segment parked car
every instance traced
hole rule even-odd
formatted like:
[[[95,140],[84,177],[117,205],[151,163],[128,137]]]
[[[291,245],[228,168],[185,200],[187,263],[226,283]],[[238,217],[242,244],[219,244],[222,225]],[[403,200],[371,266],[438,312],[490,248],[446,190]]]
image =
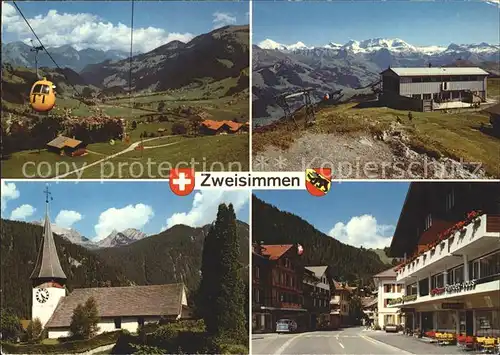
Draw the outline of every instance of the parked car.
[[[385,325],[385,330],[387,333],[392,332],[397,333],[398,331],[399,330],[397,325],[393,324],[389,324]]]
[[[297,329],[297,324],[294,320],[288,319],[281,319],[277,321],[276,326],[276,332],[278,333],[291,332],[295,332]]]

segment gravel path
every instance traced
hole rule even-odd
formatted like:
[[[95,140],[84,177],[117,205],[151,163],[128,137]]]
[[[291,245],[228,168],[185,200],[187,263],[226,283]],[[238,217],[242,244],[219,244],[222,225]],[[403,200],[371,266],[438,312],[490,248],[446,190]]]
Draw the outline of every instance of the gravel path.
[[[369,136],[359,136],[355,137],[343,134],[320,134],[306,133],[296,140],[288,150],[284,151],[269,145],[265,150],[254,155],[252,162],[254,171],[303,171],[307,168],[331,168],[334,179],[466,179],[485,178],[484,171],[474,171],[474,167],[465,168],[462,164],[448,158],[435,159],[423,154],[410,150],[401,139],[392,137],[387,140],[375,139]]]

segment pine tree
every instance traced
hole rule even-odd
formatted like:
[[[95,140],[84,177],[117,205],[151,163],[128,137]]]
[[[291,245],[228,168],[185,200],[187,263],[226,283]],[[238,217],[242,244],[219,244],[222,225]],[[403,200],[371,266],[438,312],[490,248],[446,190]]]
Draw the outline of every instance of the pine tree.
[[[246,333],[245,320],[244,289],[244,284],[241,276],[242,266],[239,261],[240,252],[236,229],[236,216],[232,204],[227,207],[223,204],[224,213],[224,217],[221,222],[220,259],[220,270],[219,274],[220,280],[220,289],[215,304],[217,314],[218,332],[221,336],[235,339],[239,339]]]
[[[236,229],[236,217],[232,205],[220,204],[216,220],[205,240],[202,263],[202,280],[198,297],[198,306],[204,319],[208,333],[218,337],[242,340],[247,332],[245,325],[244,284],[241,275],[241,265],[239,261],[240,252]]]
[[[43,328],[41,322],[39,318],[35,318],[34,320],[30,322],[26,330],[26,336],[28,340],[29,341],[33,341],[39,339],[43,330]]]
[[[86,317],[86,324],[87,326],[85,330],[85,338],[88,339],[96,335],[99,329],[98,325],[99,317],[96,301],[93,297],[89,297],[86,302],[84,306],[85,313]]]
[[[218,269],[218,260],[219,247],[217,244],[219,239],[218,236],[219,228],[217,228],[217,223],[222,217],[221,210],[222,204],[218,211],[216,223],[212,225],[209,232],[205,238],[202,253],[201,277],[200,286],[198,290],[196,301],[196,308],[198,315],[203,318],[208,332],[214,334],[217,328],[213,307],[217,290],[215,286]]]
[[[70,331],[72,335],[75,339],[83,339],[84,337],[85,319],[85,313],[84,308],[82,304],[78,304],[76,308],[73,311],[73,312],[70,325]]]

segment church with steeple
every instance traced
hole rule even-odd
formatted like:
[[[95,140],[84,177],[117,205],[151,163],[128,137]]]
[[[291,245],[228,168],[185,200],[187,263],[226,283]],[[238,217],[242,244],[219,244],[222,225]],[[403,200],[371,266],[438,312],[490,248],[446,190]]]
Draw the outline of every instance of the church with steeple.
[[[46,195],[45,218],[43,228],[43,237],[34,269],[30,277],[33,286],[32,295],[32,319],[38,318],[41,322],[42,326],[45,326],[57,307],[61,299],[66,296],[66,288],[65,286],[67,278],[61,266],[57,252],[51,227],[49,215],[49,192],[47,187],[45,191]]]
[[[32,320],[39,319],[42,325],[48,332],[48,338],[54,338],[67,337],[71,336],[70,327],[73,311],[80,304],[84,304],[91,296],[96,302],[99,318],[98,333],[115,331],[125,329],[131,332],[136,332],[139,325],[184,319],[189,316],[185,286],[181,283],[173,284],[137,286],[85,288],[77,288],[68,293],[66,286],[67,279],[71,276],[68,270],[65,272],[59,259],[65,256],[58,253],[53,234],[49,214],[49,199],[50,193],[47,186],[45,191],[46,201],[42,240],[33,272],[30,277],[32,284]]]

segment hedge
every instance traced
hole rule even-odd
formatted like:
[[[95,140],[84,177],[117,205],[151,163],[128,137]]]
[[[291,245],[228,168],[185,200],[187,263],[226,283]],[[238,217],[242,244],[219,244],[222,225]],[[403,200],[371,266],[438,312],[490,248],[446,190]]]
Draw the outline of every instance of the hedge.
[[[62,354],[70,352],[76,353],[89,351],[98,347],[116,343],[121,333],[121,331],[114,332],[102,333],[91,339],[87,340],[79,340],[63,342],[56,344],[14,344],[6,342],[1,342],[2,352],[4,351],[10,354]]]

